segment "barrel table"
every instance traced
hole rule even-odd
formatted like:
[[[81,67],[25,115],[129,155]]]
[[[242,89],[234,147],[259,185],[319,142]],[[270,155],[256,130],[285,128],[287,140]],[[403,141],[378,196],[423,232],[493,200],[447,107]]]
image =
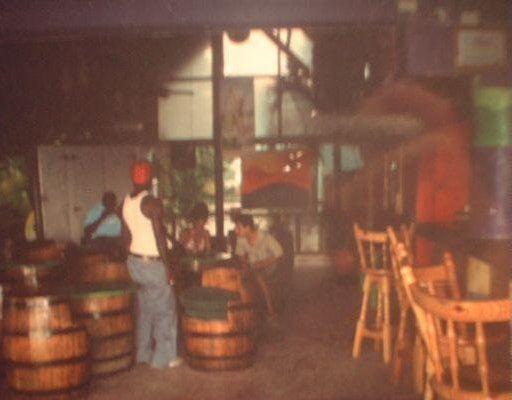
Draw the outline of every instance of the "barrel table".
[[[126,370],[132,367],[134,360],[134,329],[135,325],[133,304],[136,287],[131,284],[112,284],[106,285],[93,284],[74,286],[69,287],[71,307],[74,318],[85,327],[91,339],[92,374],[96,376],[108,375]]]
[[[244,279],[240,270],[233,267],[216,267],[205,269],[202,273],[203,286],[199,288],[191,288],[185,291],[180,298],[185,306],[185,311],[181,319],[183,340],[187,363],[193,368],[211,371],[230,370],[246,368],[252,365],[257,347],[257,338],[258,316],[254,299],[254,291],[251,282]],[[205,311],[202,313],[190,313],[190,308]],[[224,315],[217,314],[224,304],[225,308]],[[188,302],[192,307],[187,307]]]
[[[73,322],[69,304],[65,296],[59,295],[43,294],[26,290],[13,294],[7,292],[3,300],[3,327],[2,346],[3,356],[6,366],[7,383],[11,389],[17,392],[39,395],[74,391],[86,385],[90,378],[89,344],[88,336],[85,330]]]

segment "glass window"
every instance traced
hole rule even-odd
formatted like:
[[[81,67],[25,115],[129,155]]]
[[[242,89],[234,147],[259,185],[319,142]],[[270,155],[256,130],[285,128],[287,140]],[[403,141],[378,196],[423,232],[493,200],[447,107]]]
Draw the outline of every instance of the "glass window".
[[[277,75],[278,69],[278,54],[276,46],[267,36],[262,30],[251,30],[249,37],[245,40],[241,42],[236,42],[231,40],[226,32],[223,37],[224,63],[224,76],[240,76]]]
[[[163,98],[159,98],[158,107],[159,139],[164,140],[210,139],[213,137],[212,128],[212,85],[210,81],[199,81],[191,80],[189,81],[177,81],[166,84],[167,96]]]
[[[276,78],[264,77],[254,78],[254,94],[255,116],[255,137],[263,137],[276,136],[278,131],[277,93],[277,82]]]
[[[284,136],[298,136],[307,134],[307,128],[310,122],[313,109],[313,106],[310,100],[306,98],[303,94],[296,90],[289,90],[284,92],[282,98],[282,127]]]
[[[229,212],[232,209],[241,207],[241,191],[240,193],[242,179],[241,172],[241,158],[239,153],[235,152],[232,153],[224,152],[223,157],[223,162],[224,166],[223,170],[224,186],[224,209]]]
[[[197,40],[193,43],[189,41],[185,41],[179,50],[180,55],[179,60],[185,60],[179,65],[173,66],[169,66],[173,71],[170,75],[174,78],[190,79],[193,78],[210,78],[212,75],[212,53],[210,41],[207,37],[206,39]],[[177,58],[173,57],[173,62],[176,62]]]
[[[313,42],[303,30],[299,28],[292,28],[290,31],[290,49],[297,57],[301,61],[311,70],[312,66],[313,52]],[[287,75],[289,71],[288,68],[288,58],[282,52],[281,61],[281,75]],[[288,39],[288,31],[285,29],[274,30],[275,34],[279,31],[278,35],[279,35],[281,42],[286,43]]]
[[[360,169],[363,165],[363,161],[361,153],[360,146],[356,145],[341,145],[341,168],[342,172],[349,172],[354,171]]]

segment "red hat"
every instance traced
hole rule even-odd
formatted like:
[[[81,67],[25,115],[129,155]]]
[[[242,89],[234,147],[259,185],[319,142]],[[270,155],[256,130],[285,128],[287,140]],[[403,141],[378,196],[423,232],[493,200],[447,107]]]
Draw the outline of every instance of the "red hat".
[[[131,171],[131,177],[133,184],[138,185],[144,185],[150,182],[152,174],[152,170],[150,162],[145,161],[137,161],[132,164]]]

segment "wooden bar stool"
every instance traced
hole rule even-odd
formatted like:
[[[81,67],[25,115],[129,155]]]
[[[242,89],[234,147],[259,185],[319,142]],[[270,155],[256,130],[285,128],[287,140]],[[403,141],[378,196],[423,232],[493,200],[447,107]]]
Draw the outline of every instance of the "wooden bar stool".
[[[357,323],[356,328],[352,354],[354,358],[359,358],[363,338],[369,338],[375,341],[375,345],[378,350],[382,341],[383,351],[383,356],[385,363],[389,363],[391,359],[392,340],[390,314],[390,297],[392,278],[392,272],[390,267],[389,246],[388,238],[386,232],[366,231],[362,230],[359,225],[354,223],[354,232],[360,259],[361,270],[364,276],[363,281],[363,296],[359,319]],[[376,290],[377,303],[373,323],[370,322],[370,316],[369,303],[372,290]]]

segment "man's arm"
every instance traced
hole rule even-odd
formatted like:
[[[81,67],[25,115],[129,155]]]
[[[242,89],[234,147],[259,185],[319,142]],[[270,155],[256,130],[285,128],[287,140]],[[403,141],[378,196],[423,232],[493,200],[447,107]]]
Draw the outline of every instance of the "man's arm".
[[[126,221],[124,219],[123,212],[124,200],[123,202],[117,213],[121,222],[121,235],[123,239],[123,243],[126,250],[126,254],[130,252],[130,244],[132,241],[132,236],[130,232],[130,229],[128,229],[128,225],[126,225]]]
[[[163,223],[163,206],[160,200],[152,196],[147,196],[142,200],[141,209],[142,213],[151,220],[158,251],[164,265],[168,268],[170,268],[165,227]]]
[[[84,231],[84,238],[85,242],[89,242],[92,238],[92,236],[104,220],[111,214],[106,211],[105,209],[98,219],[94,222],[85,226]]]

